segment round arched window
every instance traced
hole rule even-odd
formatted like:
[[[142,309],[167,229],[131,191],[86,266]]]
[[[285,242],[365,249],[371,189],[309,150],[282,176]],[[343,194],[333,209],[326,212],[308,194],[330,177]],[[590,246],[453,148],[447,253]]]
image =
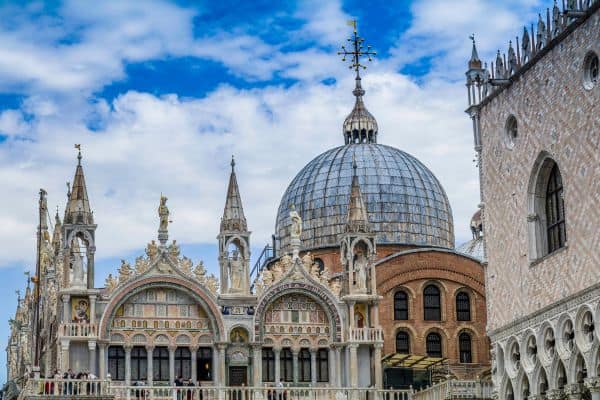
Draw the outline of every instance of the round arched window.
[[[585,56],[583,65],[584,67],[584,87],[589,90],[593,88],[597,84],[599,77],[600,71],[599,73],[600,65],[598,56],[595,52],[591,51]]]
[[[514,115],[510,115],[506,122],[505,128],[506,144],[508,148],[512,149],[514,146],[518,136],[518,125],[516,117]]]

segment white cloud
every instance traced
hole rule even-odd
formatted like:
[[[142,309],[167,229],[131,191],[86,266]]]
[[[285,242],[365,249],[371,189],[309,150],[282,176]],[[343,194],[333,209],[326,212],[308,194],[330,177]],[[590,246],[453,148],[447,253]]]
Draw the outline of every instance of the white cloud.
[[[0,80],[8,87],[21,87],[29,95],[20,109],[0,112],[0,131],[11,138],[0,145],[0,184],[4,189],[3,206],[0,210],[0,237],[5,251],[0,254],[0,265],[33,259],[37,189],[47,188],[50,204],[64,206],[67,179],[71,181],[75,163],[74,143],[82,143],[89,194],[98,225],[98,257],[114,257],[140,249],[155,236],[157,200],[161,192],[168,196],[173,219],[170,235],[182,243],[215,243],[226,190],[231,153],[236,155],[239,183],[255,246],[270,240],[280,197],[295,174],[317,154],[342,143],[341,123],[353,105],[351,75],[330,48],[344,35],[346,15],[338,5],[311,3],[297,11],[308,20],[299,30],[318,41],[319,47],[286,53],[254,36],[230,29],[209,37],[192,38],[192,11],[159,1],[150,8],[134,2],[102,4],[93,16],[85,13],[90,4],[71,2],[62,7],[58,17],[30,21],[31,10],[12,12],[18,22],[12,31],[0,24]],[[457,242],[469,239],[468,222],[479,201],[477,175],[473,162],[471,123],[463,112],[465,102],[463,85],[457,83],[470,47],[464,37],[476,26],[487,26],[490,43],[494,32],[505,32],[513,22],[520,26],[518,10],[494,3],[495,21],[481,21],[481,14],[490,15],[490,4],[471,0],[444,12],[436,11],[441,5],[432,0],[413,5],[414,19],[393,59],[377,60],[363,79],[367,106],[379,121],[381,142],[406,150],[424,162],[443,183],[453,207]],[[110,104],[101,99],[90,99],[89,93],[123,76],[126,62],[155,59],[174,55],[195,55],[223,62],[232,72],[250,79],[268,79],[274,74],[300,80],[292,87],[274,86],[243,91],[224,84],[203,99],[182,99],[175,94],[160,97],[133,91],[125,92]],[[413,61],[425,55],[433,55],[434,72],[419,84],[394,70],[398,63]],[[337,79],[337,85],[325,86],[318,81],[331,75]],[[84,123],[92,117],[101,128],[91,132]],[[1,55],[12,56],[10,64]],[[443,64],[452,68],[441,73]]]

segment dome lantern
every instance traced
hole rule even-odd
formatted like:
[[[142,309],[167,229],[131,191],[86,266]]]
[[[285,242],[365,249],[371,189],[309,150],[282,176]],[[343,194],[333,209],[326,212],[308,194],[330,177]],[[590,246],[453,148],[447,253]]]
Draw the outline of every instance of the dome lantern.
[[[370,44],[365,50],[363,45],[364,39],[358,36],[356,26],[356,19],[350,22],[354,28],[353,36],[347,40],[353,47],[348,51],[344,45],[338,54],[343,56],[342,61],[346,61],[346,56],[350,56],[351,60],[349,68],[355,70],[355,88],[352,92],[356,98],[354,107],[352,111],[346,118],[343,125],[343,132],[345,144],[358,143],[377,143],[378,126],[374,117],[366,108],[363,101],[363,97],[365,92],[361,84],[360,69],[366,69],[365,65],[361,64],[360,60],[362,56],[368,56],[368,61],[372,61],[371,57],[377,54],[371,50]]]

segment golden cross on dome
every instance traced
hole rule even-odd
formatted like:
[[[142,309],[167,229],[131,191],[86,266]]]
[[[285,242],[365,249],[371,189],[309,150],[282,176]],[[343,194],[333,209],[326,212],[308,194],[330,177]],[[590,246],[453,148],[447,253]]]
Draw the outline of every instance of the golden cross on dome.
[[[357,23],[356,19],[347,21],[348,25],[353,27],[353,36],[346,40],[351,43],[351,48],[349,51],[344,45],[340,46],[342,50],[337,53],[343,56],[342,61],[346,61],[346,56],[351,56],[349,68],[355,70],[358,78],[360,69],[366,69],[365,65],[361,64],[361,57],[366,56],[369,61],[373,61],[371,57],[376,55],[376,52],[371,50],[371,46],[369,44],[365,50],[364,48],[364,39],[357,35]]]

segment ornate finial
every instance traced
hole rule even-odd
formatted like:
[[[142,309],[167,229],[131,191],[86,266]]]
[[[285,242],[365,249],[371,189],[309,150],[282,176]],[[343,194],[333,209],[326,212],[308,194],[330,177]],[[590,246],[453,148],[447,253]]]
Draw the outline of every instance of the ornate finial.
[[[231,162],[230,164],[232,169],[232,172],[234,172],[235,162],[234,155],[232,155]]]
[[[78,165],[81,165],[82,154],[81,153],[81,144],[76,144],[75,143],[74,148],[78,150],[78,157],[77,155],[78,161]]]
[[[346,61],[347,55],[352,57],[350,62],[349,69],[354,69],[356,73],[356,89],[353,91],[354,95],[358,97],[364,95],[364,91],[360,84],[360,76],[359,72],[361,68],[366,70],[366,65],[361,63],[361,57],[366,55],[369,61],[373,61],[371,57],[376,55],[376,52],[371,50],[371,46],[369,44],[366,50],[364,50],[364,39],[357,35],[357,22],[354,18],[346,23],[354,28],[352,37],[346,40],[352,44],[352,47],[349,51],[344,45],[340,46],[342,50],[338,52],[338,55],[342,55],[342,61]]]
[[[343,124],[343,131],[344,139],[346,144],[357,143],[377,143],[376,137],[378,132],[377,122],[374,117],[369,113],[364,104],[362,98],[365,93],[361,85],[360,69],[366,69],[366,65],[361,63],[361,57],[366,56],[368,61],[372,61],[372,56],[376,55],[376,52],[371,50],[371,45],[364,49],[364,39],[357,35],[356,20],[352,20],[347,23],[354,28],[352,37],[346,40],[352,44],[351,50],[343,46],[337,54],[343,56],[342,61],[346,61],[346,56],[351,56],[349,68],[355,70],[356,74],[355,81],[355,88],[353,91],[356,100],[354,108]]]

